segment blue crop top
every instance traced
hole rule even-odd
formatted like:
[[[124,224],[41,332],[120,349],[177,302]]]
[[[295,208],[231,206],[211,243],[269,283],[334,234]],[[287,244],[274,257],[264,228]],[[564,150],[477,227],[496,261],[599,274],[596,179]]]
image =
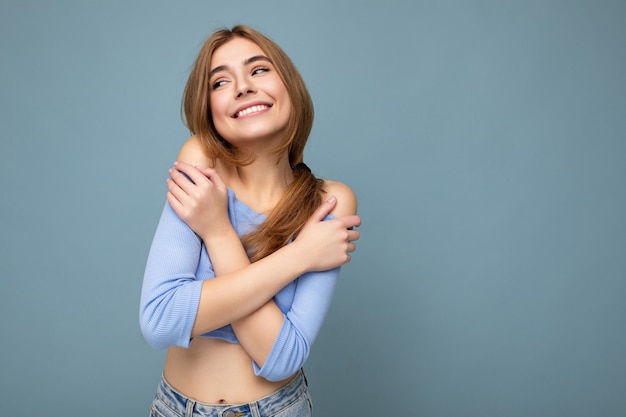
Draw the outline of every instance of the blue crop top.
[[[172,346],[188,347],[191,341],[190,337],[198,307],[203,280],[211,279],[215,276],[207,251],[202,241],[173,210],[170,205],[166,203],[157,228],[148,257],[142,288],[140,306],[140,326],[146,341],[155,348],[162,349]],[[255,374],[272,381],[285,379],[301,368],[308,357],[311,346],[317,335],[330,304],[339,272],[339,267],[328,271],[307,273],[293,281],[276,294],[274,300],[284,316],[282,327],[262,368],[252,361]],[[239,236],[246,234],[263,221],[265,216],[256,212],[237,199],[234,193],[228,189],[228,207],[230,220]],[[239,343],[231,325],[201,335],[201,337],[218,338],[233,343]]]

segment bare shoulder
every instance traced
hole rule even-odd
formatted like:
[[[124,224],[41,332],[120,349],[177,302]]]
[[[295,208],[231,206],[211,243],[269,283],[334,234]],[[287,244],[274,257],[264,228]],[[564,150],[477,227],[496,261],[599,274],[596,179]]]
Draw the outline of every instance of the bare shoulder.
[[[181,147],[177,160],[188,163],[192,165],[200,165],[213,168],[214,162],[207,156],[204,148],[198,136],[194,135],[189,138]]]
[[[358,205],[356,196],[352,189],[344,183],[328,180],[324,180],[324,184],[323,188],[326,193],[326,197],[334,196],[337,200],[337,205],[331,214],[338,216],[356,215]]]

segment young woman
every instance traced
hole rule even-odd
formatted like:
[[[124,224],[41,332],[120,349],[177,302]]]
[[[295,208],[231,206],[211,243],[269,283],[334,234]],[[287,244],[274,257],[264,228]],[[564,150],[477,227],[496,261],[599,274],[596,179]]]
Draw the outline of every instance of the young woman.
[[[303,162],[303,152],[313,121],[313,106],[305,85],[292,62],[274,42],[250,28],[238,26],[214,33],[202,47],[186,85],[183,102],[186,121],[193,135],[183,146],[167,181],[167,200],[149,253],[142,290],[140,313],[141,329],[147,341],[156,348],[168,348],[162,379],[150,411],[154,416],[311,416],[311,403],[302,369],[329,306],[341,264],[348,263],[358,238],[355,194],[344,183],[317,179]]]

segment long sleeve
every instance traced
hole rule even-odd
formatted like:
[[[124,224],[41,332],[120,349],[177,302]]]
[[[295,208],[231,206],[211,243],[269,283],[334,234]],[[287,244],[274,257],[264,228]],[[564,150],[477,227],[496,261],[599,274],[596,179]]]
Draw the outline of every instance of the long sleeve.
[[[203,281],[215,277],[209,257],[201,240],[176,214],[170,206],[166,204],[159,222],[148,257],[142,289],[140,307],[140,326],[145,339],[153,347],[163,349],[172,346],[189,347],[191,334],[198,308]],[[290,283],[274,296],[274,300],[284,315],[282,326],[270,352],[262,367],[252,363],[255,373],[269,380],[282,380],[296,372],[308,358],[311,347],[320,329],[331,302],[340,267],[328,271],[307,273]],[[240,237],[262,221],[264,217],[236,200],[234,195],[229,189],[229,217]],[[200,336],[218,338],[234,343],[239,342],[230,325]]]
[[[285,306],[282,300],[282,291],[274,298],[284,314],[283,324],[270,352],[262,367],[253,362],[255,374],[269,380],[276,381],[287,378],[303,366],[309,355],[311,347],[320,329],[331,303],[340,268],[336,268],[328,271],[308,273],[298,278],[295,282],[295,292],[290,306]]]
[[[211,265],[201,265],[201,254],[204,248],[200,239],[176,214],[170,206],[166,204],[161,216],[150,250],[145,270],[140,303],[140,326],[145,339],[153,347],[163,349],[174,345],[189,347],[191,333],[198,307],[203,279],[211,277],[213,273]]]

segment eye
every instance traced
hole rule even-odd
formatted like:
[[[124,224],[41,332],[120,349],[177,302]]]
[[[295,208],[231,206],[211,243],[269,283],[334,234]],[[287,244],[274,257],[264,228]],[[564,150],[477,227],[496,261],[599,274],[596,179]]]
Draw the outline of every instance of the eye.
[[[224,79],[218,79],[211,84],[211,89],[214,90],[215,90],[225,85],[228,82]]]
[[[264,66],[257,66],[259,67],[255,67],[252,71],[252,75],[258,75],[262,73],[270,71],[270,70],[268,67]]]

